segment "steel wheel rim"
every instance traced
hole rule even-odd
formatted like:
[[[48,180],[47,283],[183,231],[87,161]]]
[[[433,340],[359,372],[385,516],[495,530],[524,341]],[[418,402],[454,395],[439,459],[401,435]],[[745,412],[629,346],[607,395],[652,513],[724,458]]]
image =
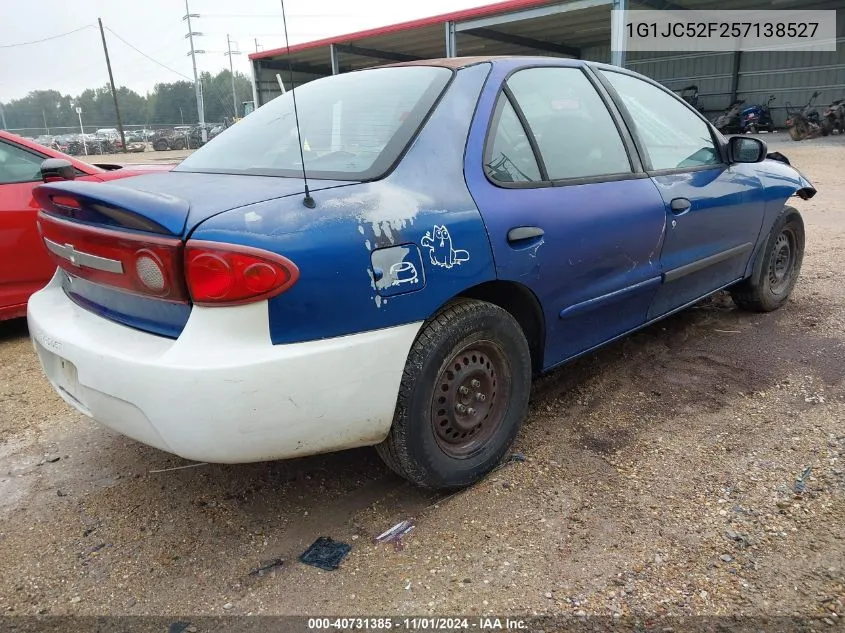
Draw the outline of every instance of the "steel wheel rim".
[[[776,241],[770,258],[768,274],[770,289],[773,294],[781,294],[788,286],[791,280],[795,265],[795,238],[791,231],[785,230],[781,232]]]
[[[468,344],[450,357],[438,376],[431,402],[430,419],[436,442],[443,452],[451,457],[462,459],[469,457],[481,450],[502,425],[507,408],[507,395],[510,391],[511,374],[505,353],[499,345],[490,341],[477,341]]]

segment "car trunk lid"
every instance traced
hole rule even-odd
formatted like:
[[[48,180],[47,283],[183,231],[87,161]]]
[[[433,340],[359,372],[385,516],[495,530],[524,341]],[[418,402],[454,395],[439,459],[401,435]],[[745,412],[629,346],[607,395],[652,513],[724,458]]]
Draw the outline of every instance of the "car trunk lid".
[[[49,253],[61,270],[62,284],[67,295],[81,306],[113,321],[163,336],[178,337],[190,314],[191,302],[186,286],[184,268],[185,243],[193,229],[206,219],[229,210],[268,200],[304,194],[303,180],[293,178],[165,172],[106,183],[66,182],[41,185],[33,191],[41,209],[38,218],[39,230]],[[312,191],[353,183],[334,181],[318,181]]]

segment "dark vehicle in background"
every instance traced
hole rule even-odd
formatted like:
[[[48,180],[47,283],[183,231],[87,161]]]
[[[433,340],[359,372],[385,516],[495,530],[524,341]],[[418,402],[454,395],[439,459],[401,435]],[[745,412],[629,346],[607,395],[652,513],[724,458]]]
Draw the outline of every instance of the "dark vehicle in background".
[[[822,116],[822,135],[826,136],[837,132],[841,133],[845,132],[845,99],[840,99],[831,103],[825,110]]]
[[[754,104],[741,109],[740,118],[741,131],[744,133],[756,133],[762,130],[772,133],[775,129],[770,107],[771,103],[777,98],[771,94],[765,105],[759,104]]]
[[[681,89],[678,93],[679,96],[691,106],[697,110],[701,111],[699,104],[699,91],[698,86],[693,84]]]
[[[193,149],[197,149],[205,144],[202,139],[202,126],[198,125],[186,126],[188,125],[162,130],[157,130],[150,139],[154,150],[159,151]],[[204,124],[207,131],[206,138],[209,140],[218,134],[225,126],[209,124]]]
[[[788,102],[786,102],[787,115],[786,126],[791,140],[798,141],[817,137],[823,134],[821,116],[818,111],[814,108],[813,103],[820,93],[816,90],[811,96],[807,103],[803,108],[799,110],[795,108]]]
[[[155,151],[180,150],[185,149],[188,145],[188,140],[186,136],[183,132],[171,129],[159,130],[155,131],[150,140]]]
[[[745,101],[741,99],[737,99],[729,105],[723,113],[716,117],[713,123],[717,130],[724,134],[738,133],[742,131],[740,114]]]

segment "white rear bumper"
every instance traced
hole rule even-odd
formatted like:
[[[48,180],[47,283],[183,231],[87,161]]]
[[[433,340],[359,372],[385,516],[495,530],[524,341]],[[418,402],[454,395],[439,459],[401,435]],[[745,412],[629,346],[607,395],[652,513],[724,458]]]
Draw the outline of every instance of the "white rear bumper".
[[[63,292],[57,277],[29,299],[28,326],[46,375],[65,400],[100,423],[137,440],[192,460],[233,463],[280,459],[375,444],[385,438],[391,424],[404,365],[421,323],[417,323],[320,341],[275,346],[270,343],[267,302],[232,308],[193,308],[187,325],[177,341],[153,335],[108,321],[74,304]]]

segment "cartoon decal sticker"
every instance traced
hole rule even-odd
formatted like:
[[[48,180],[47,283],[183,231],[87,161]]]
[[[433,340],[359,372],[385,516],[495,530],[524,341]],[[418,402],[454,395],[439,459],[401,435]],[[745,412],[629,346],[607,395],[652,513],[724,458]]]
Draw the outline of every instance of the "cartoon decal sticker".
[[[434,225],[432,231],[427,231],[421,241],[421,245],[429,250],[429,254],[430,260],[433,265],[446,268],[450,268],[470,259],[468,251],[460,249],[454,249],[452,243],[451,237],[446,226],[440,225]]]
[[[405,244],[375,250],[371,254],[371,267],[370,274],[373,287],[376,291],[376,304],[380,305],[379,297],[387,297],[415,291],[421,289],[425,283],[421,252],[415,244]]]
[[[418,274],[415,265],[411,262],[405,261],[392,264],[389,271],[389,275],[392,280],[392,286],[396,286],[407,283],[418,284]]]

